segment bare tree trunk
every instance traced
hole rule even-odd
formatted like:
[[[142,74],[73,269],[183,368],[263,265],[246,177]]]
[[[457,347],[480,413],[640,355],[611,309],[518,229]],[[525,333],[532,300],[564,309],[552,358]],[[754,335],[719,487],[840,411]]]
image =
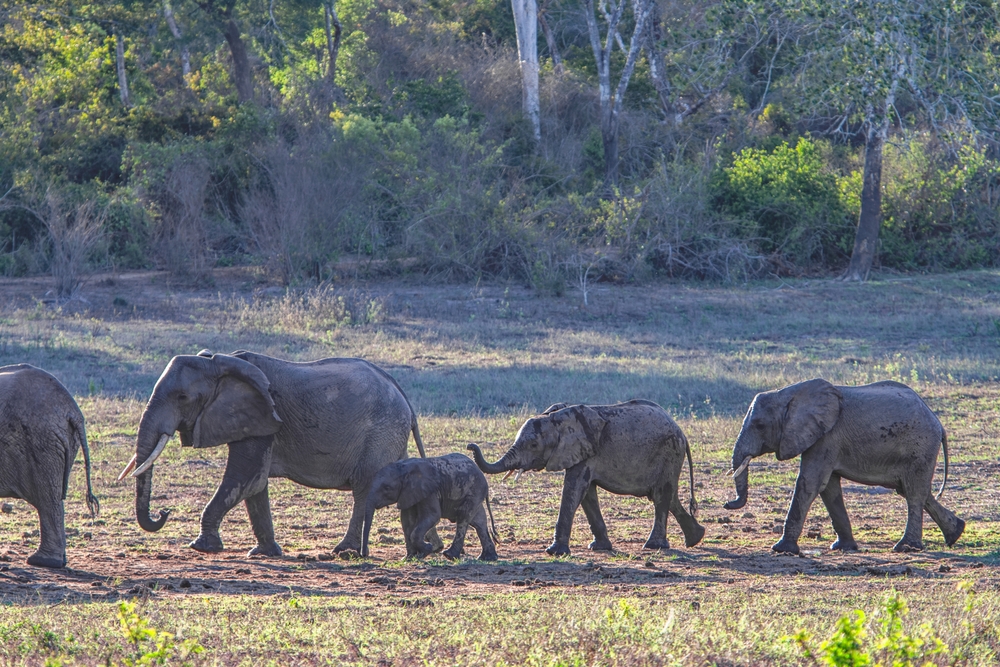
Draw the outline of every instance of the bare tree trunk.
[[[883,148],[887,127],[884,123],[882,126],[869,125],[866,139],[861,207],[855,241],[850,263],[843,277],[846,281],[866,281],[874,260],[881,221],[880,209],[881,205],[881,181]]]
[[[164,3],[164,15],[169,28],[173,36],[181,48],[181,54],[182,73],[185,78],[190,74],[190,53],[188,47],[183,41],[183,35],[176,21],[169,0]]]
[[[124,48],[123,39],[120,34],[116,34],[116,63],[119,87],[119,93],[122,104],[127,109],[131,107],[124,57]]]
[[[595,15],[593,0],[586,0],[587,25],[591,44],[597,65],[602,137],[604,150],[605,182],[612,185],[617,183],[619,162],[618,147],[618,128],[623,99],[641,47],[646,41],[644,36],[654,0],[633,0],[635,24],[626,59],[617,87],[612,95],[610,78],[611,56],[616,39],[620,40],[618,29],[626,0],[617,0],[610,14],[601,6],[607,25],[605,41],[602,47]]]
[[[555,73],[560,75],[564,73],[565,69],[563,65],[562,58],[552,32],[545,17],[545,9],[543,6],[538,13],[538,24],[542,29],[550,55],[553,61],[553,65]]]
[[[342,33],[342,26],[337,15],[335,5],[335,0],[330,0],[324,3],[325,17],[325,25],[328,54],[328,66],[326,74],[326,79],[330,86],[335,86],[335,81],[336,67]]]
[[[242,39],[239,27],[233,19],[229,18],[224,25],[224,33],[231,52],[233,63],[233,77],[237,92],[237,98],[240,103],[250,102],[253,98],[253,89],[252,74],[245,44]]]
[[[532,126],[533,137],[537,143],[540,139],[539,73],[537,47],[537,29],[538,13],[536,0],[512,0],[512,4],[518,48],[518,54],[522,76],[524,110]]]
[[[647,54],[651,79],[660,101],[661,107],[665,115],[677,124],[681,123],[681,116],[676,112],[671,97],[671,88],[664,69],[664,60],[660,45],[662,38],[662,24],[658,2],[653,1],[647,37]]]

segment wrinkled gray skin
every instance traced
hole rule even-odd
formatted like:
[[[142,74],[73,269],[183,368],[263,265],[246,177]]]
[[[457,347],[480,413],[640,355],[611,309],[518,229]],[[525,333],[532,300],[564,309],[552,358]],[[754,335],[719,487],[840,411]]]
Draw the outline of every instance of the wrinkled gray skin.
[[[472,524],[483,547],[479,559],[486,561],[497,561],[497,553],[489,530],[483,505],[485,500],[491,524],[493,519],[488,496],[488,484],[483,474],[469,458],[462,454],[454,453],[445,456],[397,461],[383,468],[376,474],[367,501],[363,538],[362,555],[369,556],[369,537],[375,510],[395,503],[401,512],[401,519],[408,558],[425,556],[435,550],[434,546],[424,541],[424,537],[443,517],[457,524],[454,542],[442,555],[454,560],[461,556],[468,527]],[[497,535],[493,525],[493,539]]]
[[[597,494],[598,487],[617,494],[647,497],[653,501],[655,509],[654,525],[644,547],[648,549],[670,549],[665,530],[668,512],[674,515],[681,527],[688,547],[698,544],[706,531],[695,519],[696,506],[692,469],[690,473],[690,513],[682,506],[678,494],[679,478],[686,455],[691,466],[690,448],[682,431],[661,407],[651,401],[635,400],[624,403],[599,406],[555,404],[540,416],[529,419],[520,429],[512,446],[495,464],[486,462],[478,446],[469,443],[479,469],[488,474],[517,470],[566,471],[554,541],[545,551],[551,555],[570,554],[569,541],[574,514],[581,503],[594,537],[588,548],[595,550],[613,550],[600,509]]]
[[[200,534],[189,546],[201,552],[219,552],[224,546],[218,531],[225,515],[239,502],[244,501],[258,543],[248,554],[279,555],[283,552],[275,540],[268,494],[268,478],[282,477],[313,488],[351,490],[355,503],[347,532],[334,551],[360,550],[364,509],[372,479],[381,467],[407,457],[407,442],[411,430],[421,456],[425,456],[415,414],[401,389],[391,376],[366,360],[337,357],[304,363],[295,363],[243,351],[228,355],[205,352],[173,357],[157,382],[141,418],[137,436],[136,457],[139,466],[150,457],[161,438],[179,432],[182,446],[200,448],[228,445],[229,455],[222,481],[202,514]],[[156,521],[148,513],[154,466],[136,476],[136,517],[141,528],[157,532],[166,522],[169,512],[161,510]]]
[[[966,525],[933,496],[931,485],[939,449],[944,446],[945,469],[941,492],[947,480],[948,459],[946,434],[938,419],[914,391],[901,383],[887,381],[861,386],[835,386],[823,379],[814,379],[755,396],[733,449],[733,465],[736,469],[746,458],[772,452],[782,461],[801,455],[800,468],[781,539],[772,547],[773,551],[799,554],[798,542],[808,510],[818,494],[822,499],[830,515],[837,538],[830,549],[857,550],[841,489],[841,479],[893,489],[907,500],[908,514],[906,528],[894,551],[922,550],[923,510],[927,511],[943,532],[948,547],[956,543]],[[735,479],[738,498],[725,504],[726,509],[740,509],[746,504],[748,491],[748,469],[744,469]]]
[[[64,506],[71,469],[79,449],[83,448],[87,483],[86,501],[93,516],[99,511],[99,503],[92,490],[90,457],[83,416],[74,399],[58,380],[47,372],[27,364],[0,367],[0,496],[24,499],[37,510],[40,522],[40,547],[26,560],[29,565],[56,568],[66,566],[66,538],[64,524]]]

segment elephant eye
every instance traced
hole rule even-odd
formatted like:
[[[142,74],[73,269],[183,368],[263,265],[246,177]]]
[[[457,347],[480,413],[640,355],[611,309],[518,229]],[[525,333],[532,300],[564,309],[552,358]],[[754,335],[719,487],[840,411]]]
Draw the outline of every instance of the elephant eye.
[[[182,392],[177,395],[178,400],[183,401],[187,401],[189,397],[186,393]]]

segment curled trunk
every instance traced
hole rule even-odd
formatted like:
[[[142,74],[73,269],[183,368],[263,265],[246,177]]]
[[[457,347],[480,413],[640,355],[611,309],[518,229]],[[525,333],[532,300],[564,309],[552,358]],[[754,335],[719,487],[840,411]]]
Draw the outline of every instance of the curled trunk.
[[[517,467],[509,462],[510,457],[510,450],[498,461],[494,463],[490,463],[485,460],[478,445],[471,443],[467,445],[467,449],[473,453],[473,457],[477,465],[481,471],[487,474],[497,474],[511,470]]]
[[[155,532],[161,529],[167,521],[169,511],[159,510],[159,518],[155,520],[150,517],[150,499],[152,484],[152,467],[144,473],[136,477],[135,505],[137,521],[142,529],[148,532]]]
[[[727,509],[732,510],[740,509],[746,504],[748,497],[748,468],[744,468],[740,473],[735,476],[734,480],[737,494],[737,498],[728,502],[723,506]]]

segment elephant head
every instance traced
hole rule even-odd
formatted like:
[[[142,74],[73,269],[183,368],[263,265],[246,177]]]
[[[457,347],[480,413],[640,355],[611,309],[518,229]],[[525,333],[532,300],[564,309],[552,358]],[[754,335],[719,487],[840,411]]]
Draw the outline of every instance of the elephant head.
[[[740,509],[746,504],[748,493],[748,467],[750,460],[767,452],[774,452],[778,460],[788,460],[803,453],[833,428],[840,416],[842,395],[836,387],[823,379],[814,379],[791,385],[779,390],[760,393],[755,396],[743,421],[742,427],[733,449],[732,462],[737,498],[724,504],[726,509]]]
[[[540,470],[555,471],[564,470],[594,455],[601,439],[601,435],[606,422],[595,409],[584,405],[565,406],[565,404],[555,404],[539,416],[529,419],[520,429],[513,444],[497,463],[488,463],[483,457],[480,448],[472,443],[466,448],[472,452],[476,463],[483,472],[489,474],[507,472],[508,476],[517,470]]]
[[[253,437],[261,437],[277,433],[282,424],[268,390],[269,381],[259,368],[237,357],[203,352],[198,355],[175,356],[169,363],[158,380],[142,415],[137,434],[136,453],[121,474],[119,480],[130,474],[136,478],[136,519],[145,531],[158,531],[165,523],[169,512],[160,510],[159,519],[151,519],[149,512],[153,464],[173,434],[179,431],[182,445],[198,448],[212,447]]]
[[[440,471],[424,459],[407,459],[384,467],[375,475],[366,505],[361,552],[366,558],[369,554],[369,536],[375,510],[396,503],[399,510],[406,510],[440,491],[441,485]]]

